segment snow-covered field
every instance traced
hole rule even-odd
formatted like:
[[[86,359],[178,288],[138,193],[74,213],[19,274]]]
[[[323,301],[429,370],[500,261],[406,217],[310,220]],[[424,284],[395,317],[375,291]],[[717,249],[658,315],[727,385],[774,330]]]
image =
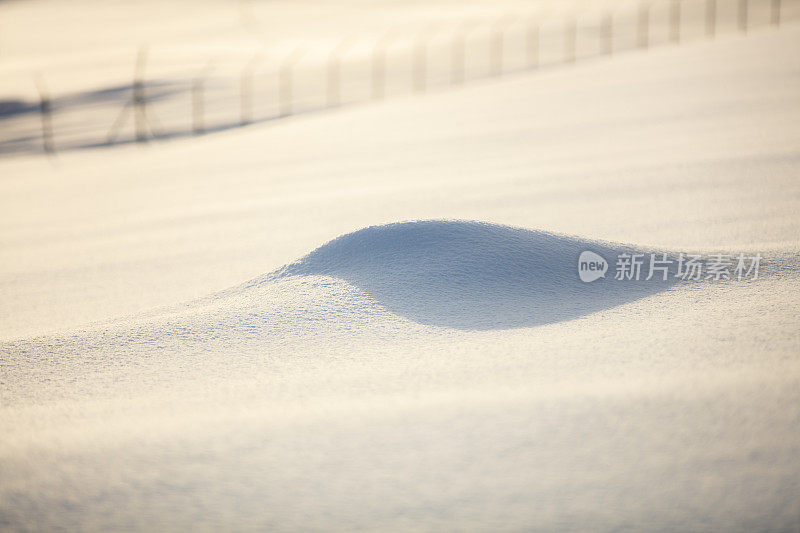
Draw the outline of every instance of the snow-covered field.
[[[562,67],[473,81],[461,87],[287,118],[193,138],[60,152],[55,156],[17,154],[0,159],[0,530],[519,531],[799,531],[800,525],[800,144],[800,26],[789,23],[703,41],[652,48]],[[637,253],[763,255],[758,279],[700,280],[613,280],[616,254]],[[40,20],[50,3],[0,3],[0,63],[8,72],[60,63],[50,50],[27,47],[23,20]],[[389,19],[423,27],[433,18],[499,16],[518,4],[450,3],[437,12],[413,2],[401,17],[392,1],[371,10],[354,1],[324,13],[364,13],[347,24],[383,30]],[[158,19],[182,48],[201,24],[232,12],[230,35],[220,30],[207,47],[240,46],[239,10],[210,2],[184,18],[164,12]],[[122,16],[96,32],[74,30],[64,55],[77,62],[116,53],[133,40]],[[585,249],[611,260],[606,279],[582,283],[576,261]],[[302,39],[303,2],[293,2],[281,34],[274,39]],[[77,78],[74,91],[107,86],[110,80]],[[256,3],[254,20],[265,21],[275,2]],[[323,39],[331,27],[318,20],[308,30]]]

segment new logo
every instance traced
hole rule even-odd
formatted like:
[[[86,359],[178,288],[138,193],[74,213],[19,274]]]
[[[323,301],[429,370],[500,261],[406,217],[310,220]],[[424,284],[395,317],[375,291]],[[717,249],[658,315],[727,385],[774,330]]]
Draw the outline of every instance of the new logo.
[[[608,269],[608,263],[603,257],[596,253],[587,250],[582,252],[578,260],[578,273],[582,282],[591,282],[605,276],[605,274]]]

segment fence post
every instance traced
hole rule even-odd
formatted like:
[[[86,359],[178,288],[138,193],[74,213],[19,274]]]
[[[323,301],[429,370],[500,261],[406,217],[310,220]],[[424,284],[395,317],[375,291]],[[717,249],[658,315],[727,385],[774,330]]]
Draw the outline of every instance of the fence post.
[[[681,0],[671,0],[669,17],[670,37],[671,42],[679,45],[681,38],[680,32],[681,26]]]
[[[391,29],[383,34],[374,45],[372,56],[372,86],[371,95],[373,99],[382,99],[385,95],[385,85],[386,81],[385,76],[387,53],[388,46],[395,33],[395,29]]]
[[[459,85],[464,83],[466,75],[466,55],[467,39],[469,34],[474,28],[476,24],[472,21],[464,21],[457,28],[453,38],[451,53],[451,84]]]
[[[503,73],[505,32],[506,27],[509,22],[509,16],[504,16],[496,21],[493,25],[489,50],[490,56],[489,58],[491,74],[495,76],[501,76]]]
[[[352,44],[352,36],[348,36],[341,40],[335,48],[331,52],[328,59],[327,68],[327,94],[326,101],[327,107],[335,107],[341,104],[341,57]]]
[[[305,47],[299,44],[283,61],[279,70],[279,118],[290,116],[293,112],[292,106],[293,104],[293,68],[305,52]]]
[[[427,72],[427,43],[424,36],[422,37],[418,37],[414,47],[413,74],[412,73],[414,92],[423,92],[426,90]]]
[[[648,0],[640,2],[637,17],[637,43],[639,48],[649,48],[649,34],[650,12],[650,8]]]
[[[202,77],[197,77],[192,84],[192,89],[191,93],[192,97],[192,128],[193,134],[198,135],[205,132],[204,122],[203,93],[203,85],[204,81]]]
[[[427,72],[428,50],[428,42],[431,38],[431,34],[438,28],[439,24],[435,23],[428,26],[419,33],[414,46],[413,71],[412,75],[413,79],[413,87],[415,92],[425,92],[427,88]]]
[[[253,85],[255,72],[263,57],[262,53],[258,52],[250,59],[243,69],[240,78],[240,126],[249,125],[253,119]]]
[[[576,59],[577,35],[577,20],[574,15],[566,21],[564,28],[563,37],[564,54],[563,61],[566,63],[573,63]]]
[[[106,143],[110,144],[114,142],[120,129],[121,129],[125,122],[129,111],[130,111],[131,101],[127,101],[124,105],[123,108],[115,120],[110,129],[107,135],[106,139]]]
[[[603,17],[601,25],[602,53],[605,55],[611,55],[613,52],[613,12],[607,12]]]
[[[147,47],[143,46],[139,49],[133,83],[133,105],[135,136],[136,142],[142,143],[147,141],[147,126],[146,99],[144,83],[144,72],[147,56]]]
[[[776,26],[780,26],[781,14],[781,0],[771,0],[771,23]]]
[[[529,19],[526,32],[526,66],[529,68],[533,68],[538,67],[539,63],[540,31],[540,27],[536,19]]]
[[[43,76],[39,72],[35,76],[35,82],[40,98],[40,108],[42,132],[42,139],[44,152],[51,155],[55,153],[54,136],[53,132],[52,111],[51,99],[45,85]]]
[[[707,37],[714,38],[716,33],[717,5],[716,0],[706,0],[706,10],[705,15],[706,29],[706,33]]]
[[[738,7],[738,26],[739,30],[743,32],[747,32],[748,26],[748,0],[739,0]]]
[[[205,79],[211,68],[212,62],[209,61],[192,83],[192,129],[194,134],[197,135],[205,133],[204,114],[204,89]]]

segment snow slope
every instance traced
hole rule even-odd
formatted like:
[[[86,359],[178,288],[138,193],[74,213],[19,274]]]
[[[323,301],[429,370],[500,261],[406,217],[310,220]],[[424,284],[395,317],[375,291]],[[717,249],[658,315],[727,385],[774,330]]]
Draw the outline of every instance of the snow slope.
[[[293,118],[284,123],[169,144],[63,154],[55,160],[20,158],[0,162],[0,196],[4,201],[0,219],[0,333],[5,338],[42,333],[205,296],[273,270],[336,237],[367,226],[398,221],[441,218],[483,221],[670,250],[795,250],[798,234],[796,164],[798,108],[793,73],[799,66],[796,55],[783,53],[797,45],[797,30],[789,26],[778,33],[759,33],[745,38],[653,51],[536,75],[523,75],[426,96],[322,115]]]
[[[7,353],[18,353],[15,363],[24,368],[26,357],[49,351],[51,364],[58,366],[78,352],[101,357],[123,352],[137,358],[137,353],[172,346],[175,350],[214,351],[222,344],[226,352],[257,349],[291,336],[348,335],[383,328],[392,323],[471,331],[530,327],[573,319],[665,291],[677,283],[675,263],[669,267],[669,279],[645,279],[649,262],[645,262],[641,280],[614,280],[614,264],[619,254],[646,253],[642,250],[517,228],[469,221],[414,221],[366,228],[336,239],[276,271],[196,301],[93,325],[90,329],[64,336],[47,335],[4,345]],[[577,259],[585,249],[601,254],[612,263],[606,279],[587,284],[578,279]],[[774,275],[776,263],[767,258],[762,265],[760,277]],[[778,268],[792,270],[794,266],[781,261]]]
[[[757,281],[664,283],[599,281],[591,289],[575,279],[576,252],[587,247],[609,255],[628,249],[512,228],[465,222],[419,222],[369,228],[341,237],[276,272],[199,301],[78,330],[4,344],[2,406],[3,520],[12,529],[180,529],[299,530],[366,529],[564,530],[789,529],[796,526],[799,372],[796,314],[800,276],[795,256],[770,263]]]
[[[170,145],[68,153],[53,162],[27,156],[0,162],[0,305],[2,328],[0,379],[0,522],[5,529],[138,530],[288,530],[790,531],[800,526],[800,318],[798,146],[800,110],[797,47],[800,31],[786,27],[752,36],[633,55],[564,70],[493,81],[455,91],[288,121]],[[623,251],[763,253],[764,275],[749,281],[665,283],[579,282],[575,269],[577,254],[586,247],[610,256]]]

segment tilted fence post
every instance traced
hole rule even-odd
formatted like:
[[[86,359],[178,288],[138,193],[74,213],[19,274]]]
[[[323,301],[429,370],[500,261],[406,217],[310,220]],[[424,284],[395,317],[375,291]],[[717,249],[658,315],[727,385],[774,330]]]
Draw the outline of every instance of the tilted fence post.
[[[43,76],[38,72],[35,77],[35,81],[40,100],[40,106],[39,106],[41,118],[42,136],[43,149],[46,154],[55,154],[55,149],[51,99],[45,85]]]
[[[107,134],[106,142],[111,143],[115,141],[122,127],[125,123],[129,113],[134,115],[134,138],[136,142],[145,143],[148,139],[148,128],[151,135],[155,137],[160,135],[161,128],[157,126],[157,122],[154,116],[148,116],[146,108],[146,99],[144,79],[144,72],[147,53],[147,46],[141,46],[138,52],[132,87],[132,97],[123,107]]]

